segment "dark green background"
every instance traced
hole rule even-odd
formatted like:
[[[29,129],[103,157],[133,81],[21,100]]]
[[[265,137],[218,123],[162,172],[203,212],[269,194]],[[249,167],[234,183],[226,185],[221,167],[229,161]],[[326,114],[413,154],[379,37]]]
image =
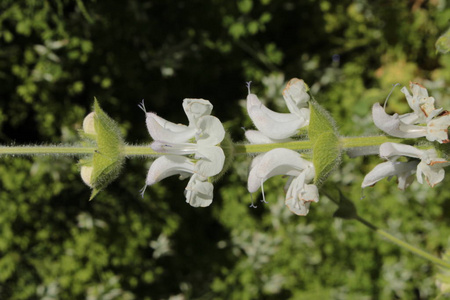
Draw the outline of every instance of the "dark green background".
[[[444,0],[420,1],[357,0],[351,1],[282,1],[278,0],[68,1],[1,0],[0,5],[0,144],[18,144],[77,143],[83,117],[89,112],[95,96],[108,114],[120,124],[128,143],[150,143],[144,115],[137,105],[144,98],[148,109],[173,122],[187,123],[181,105],[183,98],[208,98],[214,106],[213,114],[222,120],[235,142],[243,139],[242,127],[251,128],[252,124],[245,112],[246,81],[253,80],[252,90],[273,109],[286,112],[281,95],[285,82],[294,77],[302,78],[309,84],[319,103],[329,110],[339,125],[341,134],[350,136],[378,133],[371,121],[370,110],[373,103],[383,101],[395,82],[406,86],[411,79],[425,85],[440,107],[450,108],[450,56],[436,54],[435,40],[449,27],[450,9]],[[120,177],[89,203],[90,190],[81,182],[76,158],[42,156],[33,158],[0,157],[0,299],[403,299],[428,299],[436,296],[435,267],[383,240],[358,223],[332,218],[336,206],[325,197],[312,206],[308,217],[293,216],[284,205],[284,178],[271,179],[264,185],[269,204],[250,210],[250,196],[246,190],[248,157],[237,157],[232,169],[216,184],[213,204],[207,208],[193,208],[185,203],[183,192],[186,182],[173,177],[147,189],[143,200],[138,191],[144,184],[149,161],[138,159],[128,161]],[[360,214],[391,233],[438,256],[449,246],[449,203],[448,178],[433,189],[415,183],[405,192],[398,190],[394,181],[384,181],[365,191],[366,198],[360,200],[362,179],[381,159],[367,158],[344,159],[340,169],[333,174],[324,188],[337,187],[356,203]],[[391,112],[405,113],[410,109],[398,87],[392,95],[388,106]]]

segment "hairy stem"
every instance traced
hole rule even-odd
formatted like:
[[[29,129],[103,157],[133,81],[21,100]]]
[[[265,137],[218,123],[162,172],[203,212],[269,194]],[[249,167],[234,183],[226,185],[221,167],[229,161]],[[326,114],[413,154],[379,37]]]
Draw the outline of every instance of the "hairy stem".
[[[72,146],[68,145],[48,145],[44,146],[0,146],[0,155],[26,155],[30,156],[35,155],[62,155],[77,156],[89,154],[93,154],[96,149],[95,147]]]
[[[96,147],[89,146],[89,147],[66,145],[47,145],[43,146],[0,146],[0,155],[67,155],[78,156],[95,153]],[[366,155],[375,154],[371,151],[367,150],[386,142],[401,142],[405,140],[383,136],[372,136],[370,137],[341,137],[340,140],[342,149],[350,152],[354,152],[356,156],[361,155]],[[267,152],[276,148],[284,148],[299,151],[306,151],[311,150],[314,146],[310,140],[301,140],[281,143],[261,144],[234,144],[234,154],[257,154]],[[156,152],[148,145],[128,145],[123,147],[122,152],[126,157],[149,156],[156,156],[166,154]]]
[[[5,155],[20,155],[24,156],[45,155],[56,155],[79,156],[87,155],[92,154],[98,149],[92,146],[88,147],[68,145],[46,145],[44,146],[0,146],[0,156]],[[160,153],[156,152],[148,145],[138,145],[136,146],[127,146],[123,147],[122,152],[125,156],[129,157],[138,156],[147,156],[164,155],[164,153]]]
[[[393,142],[400,143],[406,139],[395,138],[386,136],[368,136],[366,137],[341,137],[339,138],[342,149],[351,152],[352,156],[369,155],[377,154],[374,148],[386,142]],[[235,154],[257,154],[267,152],[276,148],[284,148],[299,151],[305,151],[310,150],[314,147],[310,140],[300,140],[298,141],[286,142],[282,143],[260,144],[235,144]]]
[[[311,141],[307,140],[303,140],[301,141],[297,141],[281,143],[261,144],[235,144],[234,146],[235,150],[235,154],[239,154],[264,153],[276,148],[283,148],[300,151],[303,150],[311,150],[313,145]]]
[[[155,151],[148,145],[136,145],[132,146],[125,146],[123,150],[125,156],[129,157],[148,156],[154,156],[163,155],[166,153],[159,153]]]
[[[385,136],[369,136],[365,137],[341,137],[340,140],[343,149],[348,149],[350,148],[361,147],[378,146],[384,143],[389,142],[400,143],[404,141],[405,139],[398,138]]]

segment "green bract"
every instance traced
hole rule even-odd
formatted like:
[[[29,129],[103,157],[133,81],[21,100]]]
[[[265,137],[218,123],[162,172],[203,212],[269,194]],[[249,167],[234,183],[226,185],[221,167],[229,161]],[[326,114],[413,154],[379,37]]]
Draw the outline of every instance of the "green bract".
[[[91,200],[103,189],[111,182],[118,177],[124,161],[123,149],[124,143],[118,126],[100,107],[97,100],[95,98],[94,107],[93,121],[95,132],[89,132],[86,136],[96,143],[97,148],[91,157],[80,161],[82,165],[92,167],[92,171],[89,178],[89,182],[85,182],[94,189],[93,190],[90,199]]]
[[[310,102],[310,121],[308,129],[308,136],[313,145],[313,161],[315,172],[314,184],[320,186],[331,172],[334,169],[338,166],[341,160],[341,150],[335,122],[326,110],[324,110],[316,101],[312,100]]]

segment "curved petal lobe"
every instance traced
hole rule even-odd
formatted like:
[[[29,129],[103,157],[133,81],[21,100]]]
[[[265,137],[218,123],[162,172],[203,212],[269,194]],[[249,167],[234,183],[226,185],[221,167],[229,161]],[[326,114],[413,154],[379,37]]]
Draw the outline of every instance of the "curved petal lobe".
[[[195,136],[195,129],[181,124],[176,124],[168,121],[160,117],[153,113],[147,113],[146,118],[146,123],[149,133],[153,139],[153,140],[166,141],[174,143],[183,143],[188,141]]]
[[[146,185],[151,185],[156,183],[170,176],[176,175],[185,176],[194,173],[194,163],[189,159],[187,157],[175,155],[165,155],[161,156],[154,161],[150,167],[146,180]]]

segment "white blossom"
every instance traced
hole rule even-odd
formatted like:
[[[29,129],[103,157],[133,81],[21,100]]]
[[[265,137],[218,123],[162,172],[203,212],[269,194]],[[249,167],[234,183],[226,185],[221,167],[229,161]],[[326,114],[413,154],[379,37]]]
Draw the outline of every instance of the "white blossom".
[[[309,184],[313,181],[315,174],[314,166],[311,162],[301,157],[301,155],[295,151],[283,148],[277,148],[256,157],[252,162],[248,180],[248,189],[250,193],[254,193],[261,187],[263,195],[263,201],[265,201],[264,195],[263,184],[267,179],[277,175],[286,175],[290,177],[286,185],[286,198],[285,203],[290,210],[295,214],[304,216],[308,213],[311,202],[318,202],[319,198],[318,189],[314,184]]]
[[[283,95],[290,113],[280,113],[272,111],[262,104],[262,103],[255,94],[251,94],[250,91],[247,97],[247,110],[249,115],[257,129],[263,134],[271,139],[279,140],[280,139],[285,139],[298,134],[299,129],[309,124],[309,116],[310,114],[308,104],[309,96],[307,92],[307,87],[303,80],[297,79],[291,79],[283,92]]]
[[[165,153],[154,161],[149,170],[146,180],[146,186],[154,184],[169,176],[178,175],[183,179],[191,177],[185,190],[186,202],[195,207],[205,207],[211,204],[213,197],[213,186],[210,178],[219,174],[223,167],[225,158],[224,152],[218,145],[224,139],[225,131],[219,119],[209,115],[213,108],[209,101],[201,99],[185,99],[182,104],[189,121],[189,125],[177,124],[168,121],[158,116],[154,113],[146,113],[146,122],[149,133],[154,140],[151,146],[156,152]],[[145,111],[143,104],[141,108]],[[146,191],[144,186],[142,192]]]
[[[444,167],[450,165],[448,161],[439,157],[435,149],[433,148],[423,150],[409,145],[393,143],[383,143],[380,147],[380,157],[387,159],[388,161],[378,165],[370,172],[366,175],[362,183],[362,187],[372,186],[381,179],[388,177],[397,176],[399,182],[398,187],[403,190],[412,183],[412,175],[416,174],[417,181],[422,184],[424,179],[432,187],[443,180],[445,175]],[[397,160],[405,156],[414,159],[407,162],[401,162]]]
[[[417,83],[410,83],[411,94],[404,86],[401,91],[405,94],[407,101],[413,112],[401,115],[396,114],[392,115],[387,114],[384,109],[379,103],[374,104],[372,110],[373,120],[376,126],[388,134],[392,136],[403,138],[414,138],[425,137],[430,141],[436,141],[440,143],[449,143],[448,128],[450,125],[450,115],[448,111],[443,111],[442,108],[436,109],[434,105],[435,100],[433,97],[429,97],[426,89]]]
[[[290,177],[286,185],[286,199],[285,203],[292,212],[298,215],[306,215],[309,210],[310,202],[318,202],[318,187],[310,183],[314,180],[315,171],[312,162],[302,158],[300,154],[294,151],[282,148],[277,148],[257,156],[253,160],[250,169],[248,181],[248,189],[250,193],[255,193],[261,186],[264,203],[265,201],[263,186],[264,181],[275,175],[289,175]],[[296,78],[289,81],[283,92],[283,96],[290,113],[278,113],[269,109],[260,102],[256,95],[249,93],[247,100],[247,112],[258,130],[248,130],[245,134],[246,138],[253,144],[283,143],[293,141],[292,137],[298,134],[301,128],[309,125],[310,111],[308,104],[310,97],[307,92],[307,86],[302,80]],[[251,207],[255,207],[252,200]]]

